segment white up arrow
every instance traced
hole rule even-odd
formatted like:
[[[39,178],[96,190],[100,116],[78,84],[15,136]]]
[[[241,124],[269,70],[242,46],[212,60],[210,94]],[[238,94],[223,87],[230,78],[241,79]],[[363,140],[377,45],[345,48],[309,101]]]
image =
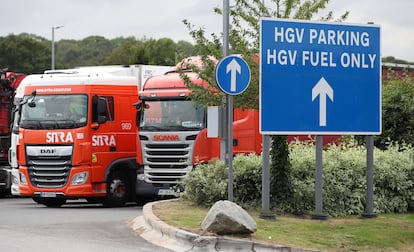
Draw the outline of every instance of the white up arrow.
[[[236,75],[237,71],[240,75],[241,71],[241,67],[235,59],[233,59],[226,67],[226,73],[231,72],[230,82],[231,80],[230,86],[230,90],[231,92],[235,92],[236,90]]]
[[[318,95],[319,97],[319,126],[326,126],[326,98],[328,96],[332,102],[333,100],[333,90],[326,80],[322,77],[314,87],[313,86],[312,93],[312,101],[314,101]]]

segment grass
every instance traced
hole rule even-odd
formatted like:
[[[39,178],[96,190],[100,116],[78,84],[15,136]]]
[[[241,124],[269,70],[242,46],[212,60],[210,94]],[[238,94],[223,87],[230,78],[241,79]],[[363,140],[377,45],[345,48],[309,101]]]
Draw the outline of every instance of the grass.
[[[365,219],[358,216],[351,216],[343,218],[332,218],[322,221],[314,220],[292,216],[277,215],[276,220],[266,220],[258,218],[260,211],[249,211],[249,213],[257,222],[257,231],[248,238],[251,239],[269,242],[296,247],[322,250],[327,251],[414,251],[414,213],[404,214],[380,214],[377,218]],[[204,234],[200,227],[201,223],[208,212],[207,208],[193,206],[188,203],[181,200],[166,201],[155,204],[153,210],[155,215],[165,222],[173,226],[195,233]]]

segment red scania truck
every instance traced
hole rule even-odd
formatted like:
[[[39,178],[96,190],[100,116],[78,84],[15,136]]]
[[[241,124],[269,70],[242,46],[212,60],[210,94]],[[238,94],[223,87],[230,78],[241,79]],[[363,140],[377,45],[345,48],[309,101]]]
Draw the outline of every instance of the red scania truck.
[[[136,76],[119,76],[99,71],[99,69],[87,68],[63,71],[58,73],[39,74],[27,76],[21,84],[25,86],[23,99],[20,106],[19,130],[17,148],[17,158],[19,165],[20,186],[20,195],[34,197],[36,201],[50,207],[59,207],[69,199],[85,198],[91,202],[101,202],[108,206],[122,206],[128,201],[135,201],[135,186],[137,172],[135,139],[137,135],[137,128],[134,120],[136,111],[132,105],[138,100],[138,81]]]
[[[206,110],[196,104],[189,97],[190,91],[177,71],[171,71],[163,75],[153,77],[147,80],[139,94],[141,102],[138,107],[137,122],[139,126],[137,144],[137,161],[139,166],[137,182],[137,195],[148,196],[174,195],[181,190],[180,181],[200,163],[205,163],[214,158],[220,158],[220,138],[207,138],[207,115]],[[261,136],[259,132],[259,115],[257,110],[246,110],[234,109],[233,138],[233,154],[250,153],[261,154]],[[200,85],[206,84],[199,78],[196,73],[182,69],[187,77],[191,79],[193,83]]]

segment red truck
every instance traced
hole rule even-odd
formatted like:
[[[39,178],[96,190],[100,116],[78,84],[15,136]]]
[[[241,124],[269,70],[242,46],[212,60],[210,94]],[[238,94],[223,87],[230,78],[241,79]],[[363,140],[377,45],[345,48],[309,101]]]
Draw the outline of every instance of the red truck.
[[[21,81],[24,79],[25,75],[13,72],[6,69],[0,69],[0,197],[10,193],[11,185],[11,168],[9,164],[9,151],[11,140],[11,123],[13,102],[14,98],[15,92]]]
[[[35,201],[50,207],[59,207],[69,199],[85,198],[90,202],[101,202],[108,206],[121,206],[130,201],[135,201],[134,189],[137,169],[135,158],[136,148],[134,143],[137,133],[137,129],[134,121],[135,109],[132,105],[138,100],[138,79],[134,76],[118,76],[96,68],[69,70],[53,73],[29,75],[23,80],[24,90],[23,102],[20,103],[20,113],[17,149],[17,156],[20,180],[19,189],[22,196],[34,197]]]
[[[139,94],[141,102],[138,106],[137,123],[139,125],[137,143],[137,162],[139,166],[137,181],[137,195],[144,196],[171,196],[182,190],[180,181],[200,163],[205,163],[214,158],[220,158],[220,138],[207,138],[207,115],[206,110],[199,106],[189,98],[190,91],[177,71],[171,71],[161,76],[156,76],[147,80]],[[234,115],[233,132],[234,154],[249,153],[261,154],[261,136],[259,132],[259,115],[257,110],[248,110],[234,109]],[[185,75],[198,85],[205,85],[204,81],[198,78],[196,73],[183,69]]]

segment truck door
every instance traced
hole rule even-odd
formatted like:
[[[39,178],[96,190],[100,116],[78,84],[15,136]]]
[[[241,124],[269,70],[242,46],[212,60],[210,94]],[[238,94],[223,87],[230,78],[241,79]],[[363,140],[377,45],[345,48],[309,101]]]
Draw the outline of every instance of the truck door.
[[[104,178],[107,166],[115,159],[114,154],[117,150],[117,137],[115,129],[116,127],[114,117],[115,119],[114,96],[100,96],[96,95],[92,97],[92,129],[91,136],[92,158],[92,164],[94,168],[92,174],[92,181],[97,182],[104,181]]]

